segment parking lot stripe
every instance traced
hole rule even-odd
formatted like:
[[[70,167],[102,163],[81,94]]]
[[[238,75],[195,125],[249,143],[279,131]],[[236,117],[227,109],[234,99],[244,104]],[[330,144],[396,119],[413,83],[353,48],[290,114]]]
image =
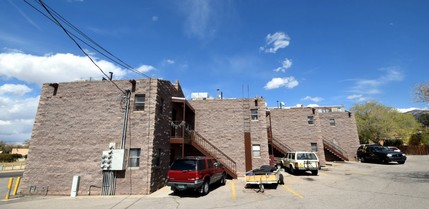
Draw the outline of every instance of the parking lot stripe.
[[[304,197],[302,195],[286,186],[287,185],[283,185],[281,186],[289,192],[298,197],[302,199],[304,199]]]
[[[232,200],[236,200],[236,195],[235,186],[234,179],[231,183],[231,189],[232,195],[231,193],[232,197]]]

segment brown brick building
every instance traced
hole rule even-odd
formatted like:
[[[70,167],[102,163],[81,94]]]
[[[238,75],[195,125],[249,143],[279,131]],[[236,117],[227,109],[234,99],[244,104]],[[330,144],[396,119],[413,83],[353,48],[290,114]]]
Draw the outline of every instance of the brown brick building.
[[[333,107],[298,107],[283,109],[278,108],[270,109],[268,114],[272,135],[270,144],[277,151],[312,151],[317,152],[323,166],[326,161],[343,160],[354,160],[357,148],[359,144],[356,122],[353,114],[347,111],[342,106],[335,106]]]
[[[85,81],[43,85],[38,109],[33,130],[26,169],[24,173],[21,191],[25,194],[70,195],[73,176],[80,176],[78,195],[101,194],[107,188],[117,194],[148,194],[164,186],[166,175],[170,164],[174,159],[189,155],[209,155],[215,157],[223,164],[231,177],[243,176],[246,171],[270,163],[270,155],[280,156],[287,150],[316,150],[322,160],[351,159],[358,144],[356,125],[353,115],[347,112],[324,108],[316,108],[268,109],[263,98],[186,100],[178,82],[173,84],[168,81],[157,79],[127,80],[114,81],[120,89],[129,89],[131,93],[127,126],[124,126],[126,101],[123,93],[109,81]],[[104,170],[100,167],[102,154],[108,151],[111,144],[114,150],[124,150],[124,167],[114,171]],[[333,126],[331,118],[335,121]]]
[[[80,176],[79,195],[87,195],[90,189],[93,194],[100,194],[102,184],[103,172],[100,167],[102,151],[108,150],[110,143],[116,143],[116,149],[121,144],[121,140],[124,115],[123,94],[110,81],[86,81],[43,85],[32,134],[27,166],[24,172],[21,191],[28,194],[69,195],[73,176]],[[126,162],[127,168],[123,171],[116,172],[116,194],[147,194],[156,190],[162,186],[170,164],[169,157],[170,141],[170,120],[172,113],[172,97],[184,97],[178,83],[173,85],[168,81],[153,79],[146,79],[134,81],[114,81],[122,89],[132,89],[131,104],[125,147],[126,153],[132,156],[133,166]],[[141,101],[136,101],[136,96]]]

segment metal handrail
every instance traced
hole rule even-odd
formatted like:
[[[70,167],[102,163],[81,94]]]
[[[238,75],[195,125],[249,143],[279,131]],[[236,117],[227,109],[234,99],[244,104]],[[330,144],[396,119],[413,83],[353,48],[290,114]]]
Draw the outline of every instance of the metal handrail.
[[[235,175],[237,174],[236,162],[231,158],[210,142],[207,140],[205,138],[195,131],[190,131],[192,138],[191,136],[191,141],[194,142],[203,149],[210,154],[210,155],[218,160],[228,169]]]
[[[332,149],[330,150],[336,153],[334,154],[340,155],[338,156],[344,159],[344,160],[348,160],[348,156],[347,152],[338,145],[324,138],[323,137],[323,142],[326,147]]]
[[[273,137],[272,136],[272,141],[274,145],[279,147],[283,150],[279,150],[281,151],[284,150],[286,152],[284,153],[291,152],[294,150],[291,147],[285,144],[284,144]]]

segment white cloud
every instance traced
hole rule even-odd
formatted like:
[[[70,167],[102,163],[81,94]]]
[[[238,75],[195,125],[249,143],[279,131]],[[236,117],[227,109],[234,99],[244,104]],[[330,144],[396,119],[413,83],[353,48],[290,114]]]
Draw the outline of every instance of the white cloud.
[[[307,107],[319,107],[319,105],[317,104],[311,104],[307,105]]]
[[[175,64],[175,61],[170,59],[168,59],[164,61],[167,63],[170,64]]]
[[[374,95],[383,93],[382,88],[384,86],[392,82],[396,82],[401,81],[403,80],[404,76],[400,71],[398,67],[389,67],[385,68],[382,68],[378,70],[384,73],[377,78],[373,79],[357,79],[353,80],[354,84],[351,88],[350,92],[354,93],[352,95],[346,98],[350,99],[357,99],[361,101],[367,100],[370,95]],[[355,98],[352,98],[352,96],[355,96]],[[359,96],[359,98],[356,97]]]
[[[5,84],[1,86],[0,87],[0,95],[12,94],[13,95],[17,96],[21,96],[32,91],[32,89],[25,85],[17,84]]]
[[[0,87],[2,94],[0,94],[0,140],[8,142],[14,142],[21,143],[25,140],[30,138],[35,116],[37,109],[39,97],[25,97],[25,94],[29,92],[29,88],[24,85],[9,84],[5,84]],[[9,88],[14,87],[11,89]]]
[[[365,97],[361,94],[352,94],[354,95],[350,95],[346,97],[347,99],[352,100],[359,102],[363,102],[364,101],[369,100],[369,98]]]
[[[266,84],[264,88],[268,90],[273,89],[279,88],[281,87],[285,87],[290,89],[295,87],[298,86],[299,82],[293,77],[286,77],[282,78],[274,78]]]
[[[306,96],[306,97],[301,100],[309,101],[318,102],[325,100],[322,98],[318,97],[314,97]]]
[[[136,69],[138,71],[142,73],[146,73],[153,70],[156,70],[156,68],[150,65],[142,65]]]
[[[266,45],[262,47],[260,47],[260,50],[265,52],[268,53],[275,53],[280,49],[287,47],[290,43],[290,39],[291,40],[289,36],[283,32],[277,32],[273,34],[274,35],[268,34],[265,39],[266,41]]]
[[[60,54],[60,53],[51,55],[39,56],[21,53],[0,53],[0,77],[13,78],[29,83],[34,83],[39,84],[53,82],[63,82],[81,80],[84,78],[97,78],[101,79],[103,76],[99,69],[86,57],[82,56],[78,56],[71,54]],[[126,73],[126,71],[107,61],[101,60],[96,60],[97,65],[107,74],[109,72],[113,72],[115,77],[119,79],[123,77]]]
[[[218,14],[222,14],[220,6],[220,1],[208,1],[190,0],[185,1],[181,1],[180,6],[185,17],[185,32],[187,35],[196,37],[203,40],[214,36],[218,27],[219,22],[222,16]]]
[[[277,72],[286,72],[286,70],[290,68],[292,65],[292,60],[287,58],[284,58],[286,59],[282,62],[282,66],[275,69],[274,71]]]
[[[152,21],[156,22],[157,20],[158,22],[159,17],[157,16],[152,16]]]

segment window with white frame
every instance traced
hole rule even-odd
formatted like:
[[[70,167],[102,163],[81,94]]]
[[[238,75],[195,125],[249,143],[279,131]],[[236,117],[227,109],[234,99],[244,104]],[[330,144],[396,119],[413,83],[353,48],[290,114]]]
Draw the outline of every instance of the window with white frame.
[[[252,149],[253,157],[256,158],[260,158],[261,156],[261,149],[260,144],[254,144],[252,145]]]
[[[134,110],[137,111],[144,111],[145,105],[145,95],[143,94],[137,94],[135,95],[134,106]]]
[[[258,120],[258,109],[251,109],[251,120]]]
[[[141,149],[139,148],[130,148],[129,163],[129,167],[139,167],[140,163],[140,157]]]

